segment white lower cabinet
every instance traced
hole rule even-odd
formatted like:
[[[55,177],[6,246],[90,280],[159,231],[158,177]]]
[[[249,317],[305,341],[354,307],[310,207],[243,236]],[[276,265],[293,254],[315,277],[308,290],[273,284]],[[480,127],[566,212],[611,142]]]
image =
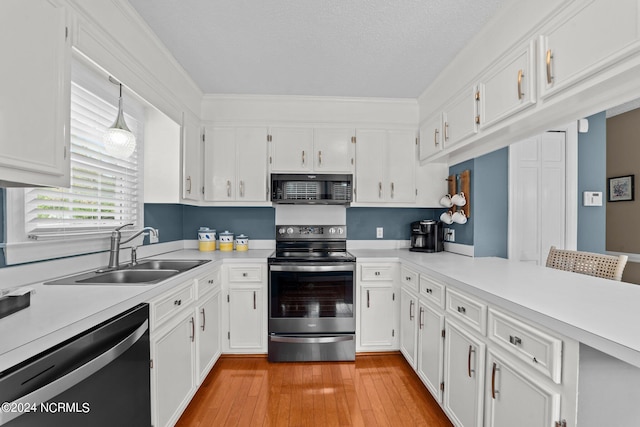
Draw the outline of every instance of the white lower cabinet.
[[[267,301],[265,297],[267,280],[266,275],[266,264],[244,264],[224,266],[223,283],[226,301],[224,313],[226,336],[224,352],[237,353],[267,353],[267,338],[266,309]]]
[[[486,373],[487,377],[486,394],[486,427],[505,427],[517,425],[521,427],[546,427],[553,426],[555,422],[560,420],[560,393],[542,379],[539,374],[531,372],[518,366],[518,364],[489,350]]]
[[[221,319],[221,290],[218,288],[211,293],[203,297],[196,308],[197,328],[197,369],[199,384],[203,381],[221,354],[221,341],[220,337]]]
[[[358,338],[358,348],[364,351],[373,351],[397,349],[397,343],[395,322],[391,320],[395,318],[395,289],[392,283],[389,285],[369,285],[360,287],[360,332]]]
[[[196,359],[195,332],[195,313],[192,307],[191,309],[182,311],[169,321],[161,328],[151,333],[151,352],[152,362],[151,377],[152,399],[152,422],[154,426],[163,426],[174,425],[194,394],[197,388],[196,378],[194,374]]]
[[[444,375],[443,408],[455,426],[460,427],[483,426],[483,419],[485,352],[485,343],[478,337],[447,318],[445,322]]]
[[[401,303],[400,314],[400,349],[406,360],[411,365],[413,369],[417,369],[417,330],[418,324],[416,315],[418,308],[418,299],[416,295],[408,290],[405,284],[401,290],[400,305]]]
[[[442,394],[440,386],[443,379],[443,345],[444,315],[441,309],[436,308],[425,302],[419,300],[418,318],[417,372],[422,381],[439,403],[442,398]]]

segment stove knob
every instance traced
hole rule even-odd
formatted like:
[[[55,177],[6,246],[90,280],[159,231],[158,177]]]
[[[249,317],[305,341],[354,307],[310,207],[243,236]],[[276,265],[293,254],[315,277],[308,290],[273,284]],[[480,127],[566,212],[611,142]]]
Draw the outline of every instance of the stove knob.
[[[341,235],[342,234],[344,234],[344,232],[343,228],[339,227],[337,229],[337,233]]]
[[[287,234],[293,234],[294,231],[293,228],[290,227],[286,230]]]
[[[332,227],[332,228],[329,229],[329,234],[334,234],[336,233],[336,229]]]
[[[280,227],[282,228],[279,228],[278,233],[282,235],[283,234],[285,234],[286,230],[284,227]]]

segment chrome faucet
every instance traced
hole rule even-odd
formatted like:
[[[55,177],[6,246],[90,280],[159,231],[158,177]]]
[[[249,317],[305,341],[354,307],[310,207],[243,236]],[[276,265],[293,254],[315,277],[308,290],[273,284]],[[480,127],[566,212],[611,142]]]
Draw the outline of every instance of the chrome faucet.
[[[110,243],[110,256],[108,265],[107,270],[114,270],[119,268],[119,258],[120,248],[121,244],[124,244],[129,242],[143,233],[147,231],[151,232],[155,236],[157,236],[157,230],[151,227],[145,227],[137,232],[133,235],[125,240],[121,240],[121,230],[125,227],[129,226],[133,226],[133,224],[129,223],[116,228],[111,234]]]

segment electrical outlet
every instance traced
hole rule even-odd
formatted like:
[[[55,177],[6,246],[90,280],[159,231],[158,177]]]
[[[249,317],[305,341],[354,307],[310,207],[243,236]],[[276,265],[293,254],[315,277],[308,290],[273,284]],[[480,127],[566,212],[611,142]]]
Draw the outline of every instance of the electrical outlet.
[[[159,241],[159,229],[155,229],[155,234],[150,232],[149,235],[149,240],[150,244],[158,243]]]
[[[376,238],[381,239],[383,238],[383,227],[377,227],[376,230]]]
[[[444,240],[450,242],[455,242],[455,230],[451,228],[445,228],[444,231]]]

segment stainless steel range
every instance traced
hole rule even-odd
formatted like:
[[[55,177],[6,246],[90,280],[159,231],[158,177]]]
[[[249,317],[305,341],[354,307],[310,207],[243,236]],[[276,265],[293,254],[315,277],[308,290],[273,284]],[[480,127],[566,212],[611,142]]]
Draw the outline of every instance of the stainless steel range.
[[[270,361],[322,361],[355,360],[355,257],[346,251],[346,225],[315,225],[311,226],[289,225],[276,226],[276,251],[269,259],[269,285],[268,356]]]

